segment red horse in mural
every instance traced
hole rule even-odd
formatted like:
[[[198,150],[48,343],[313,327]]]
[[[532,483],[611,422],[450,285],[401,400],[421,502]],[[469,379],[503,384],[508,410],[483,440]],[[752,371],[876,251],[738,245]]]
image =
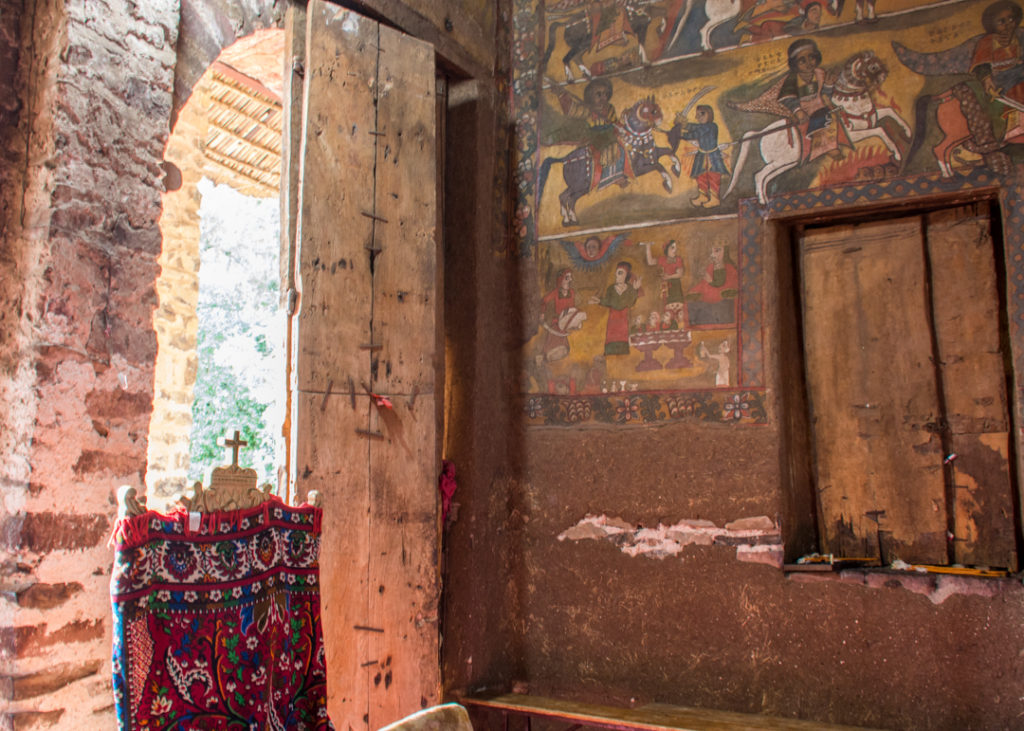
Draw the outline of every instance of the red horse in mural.
[[[603,154],[592,144],[582,145],[563,157],[548,157],[543,160],[539,171],[538,200],[542,195],[551,166],[557,162],[563,165],[562,173],[566,188],[558,195],[563,226],[579,224],[574,206],[579,199],[590,192],[604,188],[612,184],[626,185],[631,179],[653,172],[660,173],[665,191],[672,192],[673,181],[659,159],[666,156],[670,159],[672,172],[678,177],[682,166],[675,152],[679,142],[678,135],[670,135],[671,147],[656,146],[653,133],[663,119],[662,110],[652,96],[639,101],[622,113],[620,122],[615,124],[616,154],[610,162],[602,163]]]

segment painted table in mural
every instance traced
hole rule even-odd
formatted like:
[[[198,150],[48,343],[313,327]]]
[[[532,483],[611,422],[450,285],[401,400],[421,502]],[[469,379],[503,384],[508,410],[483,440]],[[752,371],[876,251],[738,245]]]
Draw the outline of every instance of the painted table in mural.
[[[693,365],[692,361],[684,355],[684,350],[692,344],[692,338],[689,330],[667,330],[631,334],[629,341],[630,345],[643,353],[644,357],[640,363],[636,365],[635,370],[639,372],[664,369],[686,368]],[[654,358],[654,352],[663,346],[669,348],[673,353],[671,359],[663,364],[658,360]]]

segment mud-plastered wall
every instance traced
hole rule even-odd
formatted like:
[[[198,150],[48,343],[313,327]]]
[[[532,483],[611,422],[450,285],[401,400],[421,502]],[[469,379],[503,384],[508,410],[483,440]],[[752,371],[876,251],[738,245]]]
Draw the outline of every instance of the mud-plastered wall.
[[[1022,156],[1020,6],[1002,2],[683,2],[516,0],[512,16],[512,100],[515,123],[515,235],[521,283],[518,390],[523,439],[509,500],[519,520],[520,678],[533,692],[628,704],[657,701],[887,728],[986,728],[1012,726],[1020,707],[1021,643],[1014,628],[1022,613],[1019,581],[864,571],[808,576],[783,571],[783,562],[814,550],[815,507],[793,511],[794,476],[811,457],[793,433],[807,430],[801,352],[792,301],[796,269],[789,236],[801,220],[942,204],[952,196],[996,196],[1005,253],[1007,363],[1020,372],[1019,236],[1016,168]],[[932,700],[911,708],[900,699],[920,694]]]

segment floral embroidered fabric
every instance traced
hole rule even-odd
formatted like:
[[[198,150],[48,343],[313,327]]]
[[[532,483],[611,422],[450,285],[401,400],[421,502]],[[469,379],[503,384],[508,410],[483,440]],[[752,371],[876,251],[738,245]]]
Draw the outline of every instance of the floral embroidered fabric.
[[[152,512],[120,521],[115,534],[116,550],[111,583],[114,624],[113,685],[119,730],[152,729],[211,731],[223,729],[318,730],[333,729],[326,712],[325,662],[320,620],[318,560],[321,510],[310,506],[290,507],[275,499],[249,510],[198,515],[181,512],[166,516]]]

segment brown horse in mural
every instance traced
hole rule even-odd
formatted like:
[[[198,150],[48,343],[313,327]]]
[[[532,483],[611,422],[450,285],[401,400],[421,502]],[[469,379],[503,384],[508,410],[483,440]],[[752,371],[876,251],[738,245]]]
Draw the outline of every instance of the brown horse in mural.
[[[675,137],[673,147],[660,147],[655,144],[654,132],[663,119],[662,110],[652,96],[639,101],[622,113],[620,122],[614,125],[615,141],[612,159],[602,160],[608,156],[591,144],[579,146],[564,157],[546,157],[540,166],[538,186],[538,201],[542,195],[552,164],[559,163],[563,164],[562,173],[566,187],[559,196],[563,226],[578,224],[575,206],[578,200],[589,192],[602,189],[614,183],[624,186],[632,179],[653,172],[660,173],[666,191],[671,192],[674,186],[668,172],[660,162],[660,158],[666,156],[670,159],[672,172],[678,177],[681,170],[681,162],[675,154],[679,141]]]
[[[562,59],[566,82],[574,81],[571,64],[575,62],[582,74],[587,78],[591,78],[591,72],[583,63],[584,54],[601,49],[604,44],[620,42],[627,31],[637,38],[639,60],[646,65],[648,61],[644,45],[652,18],[649,0],[627,0],[606,7],[598,6],[597,11],[585,9],[549,23],[548,44],[541,63],[541,68],[546,68],[555,47],[558,29],[563,28],[563,37],[568,50]]]
[[[916,127],[913,144],[906,157],[907,162],[912,160],[928,136],[930,121],[929,109],[934,108],[934,123],[942,136],[931,150],[943,177],[948,178],[954,175],[953,163],[956,151],[962,148],[981,157],[983,164],[997,174],[1004,175],[1009,174],[1011,167],[1010,158],[1003,149],[1005,145],[995,134],[992,121],[977,95],[968,83],[960,82],[939,95],[923,95],[916,100],[915,107]]]

